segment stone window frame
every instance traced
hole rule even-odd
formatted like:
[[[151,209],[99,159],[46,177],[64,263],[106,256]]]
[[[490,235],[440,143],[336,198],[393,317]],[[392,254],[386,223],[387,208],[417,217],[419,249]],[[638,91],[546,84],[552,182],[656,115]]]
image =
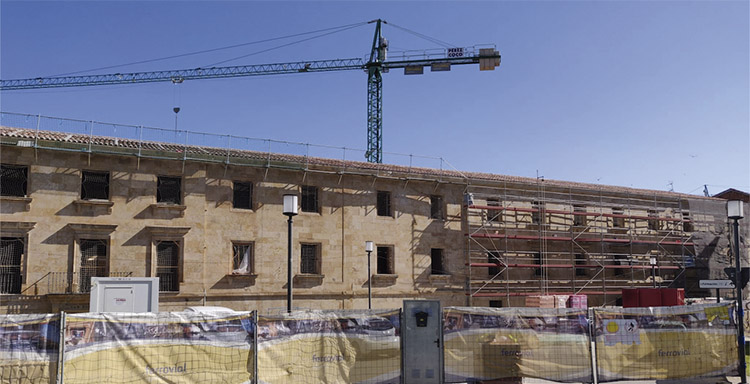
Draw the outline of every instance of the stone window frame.
[[[151,277],[156,277],[158,264],[157,257],[157,247],[160,242],[171,241],[176,242],[179,248],[178,265],[178,291],[160,291],[160,294],[177,294],[180,290],[180,286],[184,281],[184,264],[185,236],[192,227],[154,226],[145,226],[150,235],[148,254],[147,258],[149,275]]]
[[[322,246],[320,243],[308,242],[300,242],[300,259],[299,264],[298,275],[322,275]],[[308,256],[305,253],[305,249],[314,249],[314,255],[313,272],[307,272],[303,271],[303,266],[305,262],[304,258]]]
[[[252,181],[247,181],[233,180],[232,189],[232,208],[240,210],[254,210],[254,198],[255,186]],[[249,187],[249,204],[247,207],[243,206],[239,206],[236,204],[239,193],[245,191],[238,191],[237,185]]]
[[[321,209],[320,198],[320,193],[321,189],[319,187],[310,185],[304,185],[300,187],[300,211],[306,213],[320,213]]]
[[[391,191],[383,190],[376,190],[376,212],[378,217],[394,217],[393,200],[393,194]]]
[[[157,204],[164,205],[170,205],[179,206],[183,205],[184,201],[184,181],[182,176],[157,175],[157,181],[155,198]],[[179,188],[178,197],[179,201],[175,203],[171,201],[164,201],[165,197],[161,197],[161,186],[160,186],[162,179],[166,179],[177,180],[179,181]]]
[[[81,262],[82,258],[81,246],[81,242],[87,240],[99,240],[104,241],[106,248],[106,263],[104,277],[109,276],[111,269],[111,235],[116,229],[118,225],[100,224],[72,223],[67,225],[74,233],[72,246],[73,250],[72,255],[73,259],[69,264],[72,272],[71,277],[78,275],[78,278],[67,282],[72,292],[79,293],[86,293],[90,290],[81,286],[82,268]]]
[[[80,200],[89,201],[111,201],[111,171],[87,170],[81,170],[80,196]],[[92,175],[97,174],[101,176],[106,174],[106,197],[91,197],[85,196],[86,178],[87,174]]]
[[[23,191],[23,195],[10,195],[4,194],[0,189],[0,196],[4,198],[8,198],[12,199],[15,198],[19,199],[28,198],[29,191],[30,171],[30,165],[21,165],[4,163],[0,165],[0,174],[5,169],[23,169],[25,179],[22,187]]]
[[[255,255],[255,244],[253,241],[249,241],[231,240],[231,248],[232,250],[230,262],[230,275],[237,276],[256,276],[256,268],[255,264],[256,260]],[[238,264],[234,264],[237,260],[237,256],[236,252],[239,247],[246,247],[250,250],[249,261],[249,267],[247,271],[244,272],[236,271],[240,268],[238,268],[242,261],[240,259]]]
[[[445,220],[446,216],[446,204],[444,199],[442,195],[429,195],[430,203],[430,218],[437,220]]]
[[[13,294],[20,294],[24,289],[24,284],[27,283],[29,243],[29,232],[35,227],[36,223],[34,222],[24,222],[4,221],[0,221],[0,231],[2,237],[17,238],[23,239],[24,247],[20,268],[20,275],[21,285],[19,293],[7,293],[8,295]]]
[[[392,275],[396,274],[395,269],[395,249],[394,245],[390,244],[378,244],[376,247],[376,267],[375,269],[376,275]],[[385,259],[384,264],[382,269],[381,267],[381,260]],[[386,254],[383,256],[381,256],[381,251]]]
[[[431,248],[430,253],[430,274],[443,276],[449,274],[445,268],[445,248]],[[436,259],[440,261],[435,264]]]

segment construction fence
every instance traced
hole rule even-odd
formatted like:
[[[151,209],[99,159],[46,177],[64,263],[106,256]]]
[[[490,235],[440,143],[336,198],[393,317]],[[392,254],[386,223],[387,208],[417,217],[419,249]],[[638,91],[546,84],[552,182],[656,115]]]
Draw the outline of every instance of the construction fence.
[[[173,313],[97,313],[0,316],[0,383],[109,383],[400,383],[403,379],[401,326],[403,313],[400,309],[362,311],[299,311],[275,315],[259,315],[257,311],[226,314]],[[621,380],[682,379],[727,375],[737,370],[736,324],[732,302],[678,307],[578,309],[447,307],[442,312],[444,375],[446,383],[473,382],[501,379],[539,378],[557,382],[603,382]]]

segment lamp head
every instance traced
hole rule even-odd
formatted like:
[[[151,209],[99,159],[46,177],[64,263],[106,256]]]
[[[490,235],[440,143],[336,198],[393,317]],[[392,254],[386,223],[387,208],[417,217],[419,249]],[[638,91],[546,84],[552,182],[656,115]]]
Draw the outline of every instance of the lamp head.
[[[293,216],[298,214],[298,196],[293,194],[285,194],[283,197],[283,214],[287,216]]]
[[[732,200],[727,202],[727,215],[729,219],[738,220],[743,218],[743,202],[739,200]]]
[[[366,241],[365,246],[365,250],[368,252],[372,252],[374,248],[373,242],[371,241]]]

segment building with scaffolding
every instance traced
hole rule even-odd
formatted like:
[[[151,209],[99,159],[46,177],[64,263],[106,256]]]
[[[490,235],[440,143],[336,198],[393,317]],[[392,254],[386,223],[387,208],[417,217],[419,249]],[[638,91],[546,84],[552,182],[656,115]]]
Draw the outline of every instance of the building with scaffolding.
[[[372,281],[373,308],[399,307],[403,299],[434,298],[446,305],[523,306],[527,296],[543,294],[587,294],[589,305],[616,305],[622,288],[655,286],[685,288],[689,298],[714,294],[698,287],[699,279],[723,279],[723,268],[731,264],[725,200],[668,192],[450,170],[440,158],[433,166],[402,165],[355,162],[351,150],[340,159],[315,155],[313,146],[199,133],[48,118],[4,113],[0,130],[2,173],[0,183],[0,312],[87,311],[91,276],[160,277],[160,308],[173,311],[196,305],[218,305],[240,310],[256,309],[266,313],[286,308],[286,218],[282,213],[282,195],[289,193],[300,195],[300,215],[294,218],[294,299],[299,308],[350,309],[367,308],[368,278]],[[373,241],[372,274],[368,277],[365,241]],[[303,150],[294,154],[276,149],[275,144],[288,149],[292,145]]]

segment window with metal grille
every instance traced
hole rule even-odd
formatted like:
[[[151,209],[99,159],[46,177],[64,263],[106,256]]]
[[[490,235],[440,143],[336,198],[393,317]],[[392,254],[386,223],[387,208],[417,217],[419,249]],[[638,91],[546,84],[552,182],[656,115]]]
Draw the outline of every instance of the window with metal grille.
[[[438,195],[430,195],[431,211],[431,219],[437,219],[441,220],[445,218],[444,209],[443,197]]]
[[[532,210],[531,214],[532,224],[540,224],[542,220],[541,221],[542,215],[542,211],[543,207],[541,203],[537,201],[533,201],[532,204]]]
[[[4,165],[0,165],[0,196],[4,196],[23,197],[27,196],[28,167],[24,166]]]
[[[683,232],[693,232],[694,230],[692,220],[691,220],[689,212],[682,212],[683,220],[682,224],[683,228]]]
[[[301,244],[300,273],[303,274],[320,274],[319,263],[319,244]]]
[[[585,206],[581,205],[574,205],[573,208],[574,215],[573,216],[573,220],[574,226],[586,226],[587,224],[587,216],[583,214],[581,214],[586,212],[586,210]]]
[[[658,213],[654,210],[649,210],[648,213],[648,218],[649,216],[648,223],[648,229],[651,230],[658,230],[659,228],[659,223],[657,219],[658,217]]]
[[[612,209],[613,219],[613,227],[617,228],[621,228],[625,227],[624,209],[620,208],[614,208]]]
[[[252,274],[254,271],[254,264],[253,243],[233,243],[232,246],[233,250],[232,267],[232,274]]]
[[[443,257],[444,249],[431,248],[431,274],[436,275],[442,275],[446,274],[443,264]]]
[[[245,182],[240,182],[234,181],[233,198],[233,207],[240,209],[252,209],[252,200],[253,184]]]
[[[377,246],[377,274],[394,274],[394,268],[393,251],[392,247],[388,246]]]
[[[180,250],[179,244],[175,241],[162,241],[157,243],[156,247],[157,261],[156,275],[159,279],[159,290],[163,292],[174,292],[179,291],[179,259]]]
[[[586,259],[584,254],[575,254],[575,264],[578,265],[585,265],[586,263]],[[586,274],[586,269],[584,268],[575,268],[575,275],[578,276],[585,276]]]
[[[17,294],[21,292],[22,277],[21,272],[21,268],[24,251],[24,242],[23,238],[9,237],[2,237],[0,240],[0,293],[7,294]]]
[[[301,208],[303,212],[312,212],[316,213],[319,212],[318,187],[312,186],[302,186],[301,191]]]
[[[105,240],[95,239],[82,239],[80,242],[80,253],[81,257],[80,264],[80,271],[79,292],[83,293],[90,292],[91,286],[91,277],[103,277],[107,276],[107,245]]]
[[[157,202],[162,203],[177,204],[177,205],[181,204],[181,178],[177,177],[171,177],[159,176],[157,180]]]
[[[105,200],[109,200],[109,180],[110,176],[109,172],[96,172],[82,171],[81,195],[81,199],[84,200],[98,199]]]
[[[377,216],[392,216],[391,201],[391,193],[388,191],[377,191]]]
[[[492,222],[497,222],[501,221],[501,215],[502,211],[498,209],[487,209],[487,221]],[[500,201],[495,198],[487,198],[487,206],[492,207],[500,207]]]
[[[496,251],[487,251],[487,262],[491,264],[495,264],[495,266],[488,267],[488,276],[493,277],[500,273],[500,267],[496,265],[500,263],[500,252]]]

